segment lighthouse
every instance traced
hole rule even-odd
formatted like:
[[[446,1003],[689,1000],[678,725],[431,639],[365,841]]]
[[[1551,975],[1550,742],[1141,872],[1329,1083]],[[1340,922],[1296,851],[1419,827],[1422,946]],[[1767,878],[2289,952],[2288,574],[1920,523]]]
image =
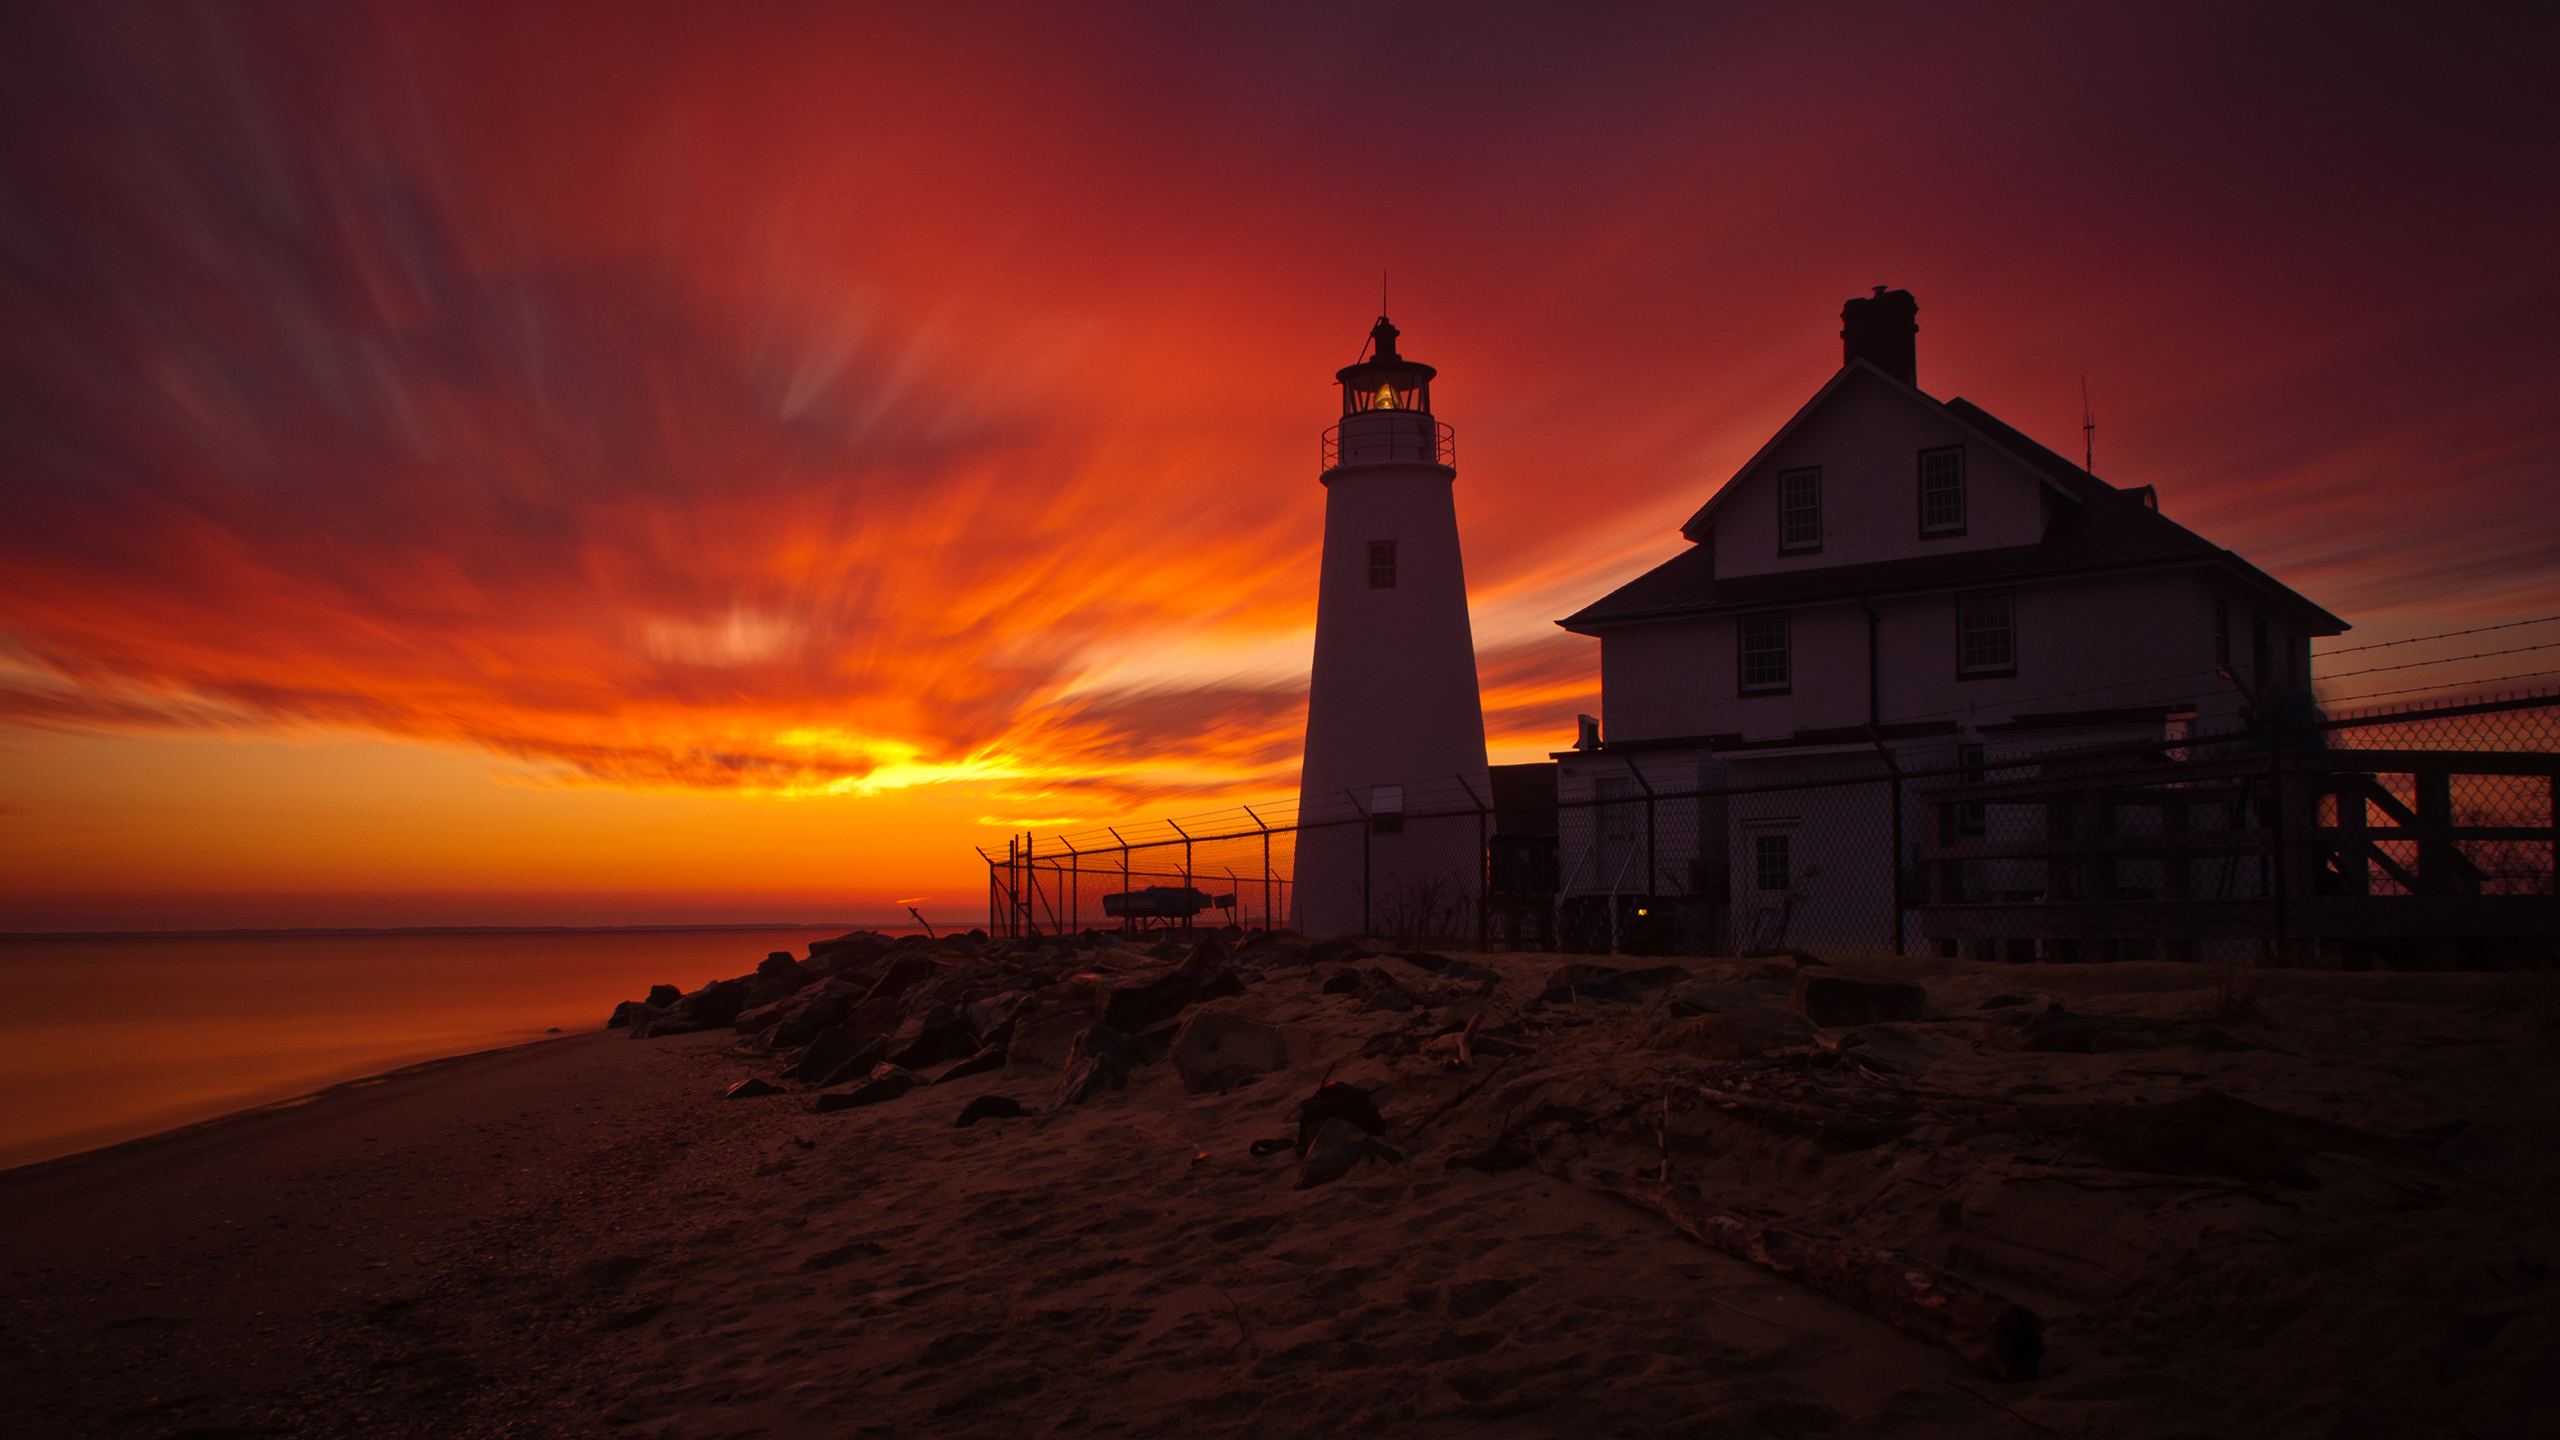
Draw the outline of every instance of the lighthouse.
[[[1490,801],[1484,729],[1454,501],[1454,432],[1431,412],[1432,367],[1400,356],[1397,328],[1382,314],[1360,361],[1339,371],[1341,420],[1322,437],[1320,479],[1327,493],[1292,903],[1292,926],[1306,935],[1458,936],[1475,934],[1484,865],[1482,805]]]

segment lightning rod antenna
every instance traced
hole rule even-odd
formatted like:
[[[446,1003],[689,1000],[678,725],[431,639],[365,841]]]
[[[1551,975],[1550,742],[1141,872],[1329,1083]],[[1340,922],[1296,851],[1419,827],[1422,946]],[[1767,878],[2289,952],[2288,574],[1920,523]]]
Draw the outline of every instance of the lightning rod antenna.
[[[2083,427],[2084,435],[2084,470],[2094,474],[2094,413],[2091,407],[2085,372],[2081,377],[2082,382],[2084,405]]]

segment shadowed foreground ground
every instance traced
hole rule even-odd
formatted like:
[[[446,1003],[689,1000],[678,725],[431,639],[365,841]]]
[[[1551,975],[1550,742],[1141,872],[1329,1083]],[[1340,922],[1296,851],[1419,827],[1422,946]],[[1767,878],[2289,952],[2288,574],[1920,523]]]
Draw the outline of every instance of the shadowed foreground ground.
[[[1278,967],[1222,1006],[1282,1025],[1293,1068],[1223,1095],[1188,1096],[1167,1064],[1071,1112],[951,1128],[967,1099],[994,1092],[1040,1104],[1049,1076],[988,1074],[823,1117],[803,1094],[723,1101],[727,1083],[779,1069],[719,1032],[637,1042],[598,1033],[418,1069],[180,1133],[0,1176],[0,1395],[14,1435],[774,1435],[2078,1435],[2533,1436],[2560,1433],[2560,1307],[2553,1304],[2555,1007],[2543,976],[2289,975],[2240,1022],[2194,966],[2013,967],[1918,959],[1860,967],[1930,986],[1916,1094],[2167,1103],[2207,1085],[2261,1105],[2405,1136],[2468,1120],[2440,1166],[2312,1155],[2303,1185],[2088,1181],[2070,1141],[1929,1127],[1843,1153],[1694,1104],[1673,1115],[1675,1163],[1717,1203],[1924,1256],[2040,1311],[2053,1351],[2038,1381],[2010,1385],[1538,1167],[1656,1164],[1661,1136],[1616,1117],[1608,1097],[1694,1084],[1715,1059],[1628,1047],[1667,1022],[1659,1004],[1527,1007],[1558,956],[1497,956],[1496,1023],[1535,1047],[1426,1132],[1413,1124],[1471,1080],[1419,1055],[1361,1057],[1371,1036],[1432,1023],[1317,992],[1314,972]],[[1406,1159],[1301,1192],[1293,1155],[1250,1156],[1323,1076],[1391,1082],[1383,1108]],[[2093,1012],[2208,1021],[2242,1047],[2044,1055],[1987,1044],[1982,1001],[2001,993]],[[1697,963],[1711,978],[1784,995],[1784,965]],[[1446,1161],[1486,1154],[1515,1137],[1490,1174]]]

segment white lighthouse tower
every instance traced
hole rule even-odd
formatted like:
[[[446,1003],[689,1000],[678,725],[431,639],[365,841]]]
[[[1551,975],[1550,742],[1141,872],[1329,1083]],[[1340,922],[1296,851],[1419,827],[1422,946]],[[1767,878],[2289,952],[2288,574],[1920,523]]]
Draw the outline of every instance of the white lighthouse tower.
[[[1475,808],[1490,801],[1482,712],[1454,505],[1454,436],[1432,413],[1428,394],[1434,368],[1402,358],[1396,349],[1398,330],[1382,314],[1364,360],[1339,371],[1343,418],[1323,437],[1321,482],[1328,488],[1316,634],[1302,778],[1292,911],[1294,929],[1314,935],[1473,935],[1483,876],[1483,824]]]

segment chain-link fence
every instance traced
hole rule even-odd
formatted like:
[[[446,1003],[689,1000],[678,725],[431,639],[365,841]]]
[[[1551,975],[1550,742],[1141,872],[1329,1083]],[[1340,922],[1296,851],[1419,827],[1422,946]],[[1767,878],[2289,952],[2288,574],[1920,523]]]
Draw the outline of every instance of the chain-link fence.
[[[2553,866],[2560,853],[2560,695],[2538,694],[2401,708],[2205,734],[2179,714],[2117,719],[2103,738],[1964,738],[1951,725],[1741,745],[1621,743],[1475,778],[1422,779],[1309,808],[1258,809],[1016,840],[989,860],[990,929],[999,933],[1224,924],[1406,941],[1617,954],[1936,953],[1990,959],[2278,959],[2295,964],[2450,963],[2544,955],[2560,930]]]

